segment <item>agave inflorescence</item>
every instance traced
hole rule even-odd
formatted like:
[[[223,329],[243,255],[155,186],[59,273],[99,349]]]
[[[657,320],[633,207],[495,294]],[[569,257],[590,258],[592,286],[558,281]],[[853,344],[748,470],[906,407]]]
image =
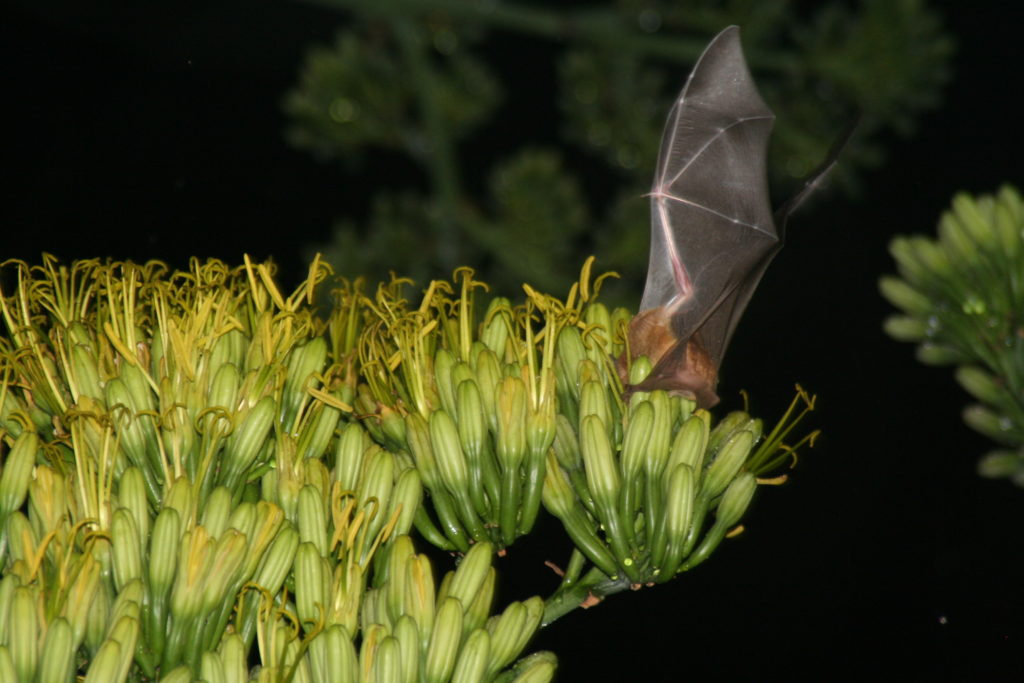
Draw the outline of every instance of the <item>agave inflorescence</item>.
[[[896,339],[918,343],[918,359],[929,364],[957,366],[956,380],[980,403],[967,407],[963,418],[973,428],[1007,447],[990,452],[980,463],[979,470],[984,476],[1009,477],[1019,485],[1024,485],[1024,203],[1016,189],[1006,185],[995,195],[970,196],[959,193],[939,221],[937,240],[920,235],[894,238],[889,248],[898,265],[899,277],[884,277],[880,283],[882,294],[903,313],[886,320],[885,331]]]
[[[688,399],[659,391],[625,396],[616,368],[630,315],[595,302],[601,279],[591,282],[589,261],[565,301],[528,289],[524,304],[493,298],[478,322],[472,270],[458,269],[453,283],[432,282],[415,308],[396,279],[364,297],[360,283],[342,283],[331,315],[317,316],[312,293],[331,273],[317,260],[292,296],[281,295],[267,265],[193,261],[188,272],[171,272],[161,264],[83,261],[67,267],[48,256],[41,267],[13,263],[14,291],[0,295],[0,313],[8,333],[0,339],[0,680],[206,680],[545,681],[553,676],[555,661],[549,652],[518,659],[536,628],[587,601],[631,586],[664,581],[702,561],[740,521],[761,475],[793,454],[782,442],[795,420],[788,418],[764,440],[760,421],[735,412],[717,423]],[[576,546],[556,595],[516,602],[491,617],[495,578],[492,557],[532,530],[543,506],[560,519]],[[437,587],[429,563],[411,544],[412,529],[429,542],[465,556]],[[629,370],[638,383],[651,364],[639,358]]]

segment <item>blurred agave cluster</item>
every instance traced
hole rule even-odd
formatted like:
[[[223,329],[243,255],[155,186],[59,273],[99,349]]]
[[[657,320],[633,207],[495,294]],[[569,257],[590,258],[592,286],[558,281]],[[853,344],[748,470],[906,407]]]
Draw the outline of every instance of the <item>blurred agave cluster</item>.
[[[66,266],[47,256],[42,265],[8,264],[0,309],[6,331],[0,342],[0,680],[87,681],[548,681],[555,675],[554,654],[521,656],[537,628],[583,603],[638,584],[664,581],[702,561],[741,520],[762,474],[795,454],[783,441],[799,417],[791,413],[764,439],[760,422],[737,412],[717,423],[686,399],[661,392],[625,394],[615,367],[629,315],[594,302],[601,280],[590,283],[589,263],[564,301],[527,288],[524,304],[493,298],[478,322],[475,294],[485,287],[465,268],[451,282],[432,282],[416,304],[401,294],[406,282],[396,279],[365,296],[360,282],[337,284],[334,310],[322,317],[313,303],[315,288],[330,277],[330,268],[315,259],[305,280],[286,298],[275,285],[271,265],[193,261],[186,272],[172,272],[161,263],[81,261]],[[495,572],[493,558],[533,528],[542,504],[562,522],[575,545],[560,587],[547,602],[536,596],[494,612]],[[414,537],[461,555],[461,561],[436,584],[430,561],[414,547]],[[641,358],[628,369],[635,382],[650,366]]]
[[[1024,201],[1016,189],[1007,185],[993,195],[972,196],[959,194],[939,220],[937,240],[921,235],[895,238],[889,248],[898,265],[899,277],[884,277],[880,283],[882,294],[903,313],[885,321],[886,333],[899,340],[919,343],[917,358],[928,364],[957,366],[956,379],[979,403],[967,407],[963,416],[968,425],[1002,445],[982,458],[978,469],[983,476],[1008,478],[1024,487]]]

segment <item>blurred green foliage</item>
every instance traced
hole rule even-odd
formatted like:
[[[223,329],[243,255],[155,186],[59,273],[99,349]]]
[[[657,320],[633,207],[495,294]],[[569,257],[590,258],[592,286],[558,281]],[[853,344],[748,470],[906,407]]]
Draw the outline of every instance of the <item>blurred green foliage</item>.
[[[886,320],[885,331],[896,339],[918,343],[918,359],[928,364],[957,366],[956,379],[978,402],[964,410],[965,423],[1003,446],[983,457],[978,468],[983,476],[1008,478],[1024,488],[1024,201],[1016,189],[1008,185],[994,195],[957,195],[939,222],[937,240],[921,235],[894,238],[889,248],[899,268],[899,277],[884,277],[880,283],[882,294],[902,312]]]
[[[764,97],[778,115],[770,158],[773,185],[781,202],[820,163],[839,131],[859,112],[860,126],[835,176],[840,184],[853,191],[864,171],[885,161],[880,139],[885,133],[912,134],[916,117],[939,102],[954,44],[923,0],[799,3],[786,0],[618,0],[613,2],[536,4],[461,0],[307,0],[337,9],[343,22],[334,45],[311,48],[296,87],[285,97],[289,140],[296,146],[345,167],[348,179],[371,195],[365,216],[340,220],[328,244],[310,245],[344,274],[384,278],[390,268],[423,282],[470,262],[504,293],[514,292],[524,280],[556,293],[571,282],[584,255],[596,253],[601,267],[618,270],[630,283],[620,290],[640,292],[647,255],[647,203],[643,198],[653,172],[662,127],[672,101],[707,41],[728,24],[740,24],[748,60]],[[543,120],[556,107],[545,98],[555,98],[562,120]],[[523,121],[524,109],[537,117]]]

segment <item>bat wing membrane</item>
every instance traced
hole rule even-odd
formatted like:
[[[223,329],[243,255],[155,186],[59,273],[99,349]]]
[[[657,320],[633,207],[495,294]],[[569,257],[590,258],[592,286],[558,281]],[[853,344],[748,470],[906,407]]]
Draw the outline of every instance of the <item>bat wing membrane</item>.
[[[649,273],[640,310],[666,307],[676,339],[687,340],[696,335],[717,368],[730,338],[763,272],[781,244],[773,222],[766,175],[766,152],[774,116],[758,93],[743,56],[738,27],[728,27],[707,46],[670,113],[662,143],[652,193],[652,237]]]

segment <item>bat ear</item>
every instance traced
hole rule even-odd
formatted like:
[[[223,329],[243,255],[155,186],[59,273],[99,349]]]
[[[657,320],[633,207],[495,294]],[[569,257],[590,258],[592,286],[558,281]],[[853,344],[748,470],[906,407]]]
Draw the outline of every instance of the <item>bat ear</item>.
[[[837,163],[840,155],[852,136],[860,122],[861,115],[859,111],[845,127],[833,143],[823,162],[805,180],[801,189],[776,210],[774,218],[781,240],[784,236],[785,225],[790,214],[800,206],[806,198],[823,185],[827,176]]]

